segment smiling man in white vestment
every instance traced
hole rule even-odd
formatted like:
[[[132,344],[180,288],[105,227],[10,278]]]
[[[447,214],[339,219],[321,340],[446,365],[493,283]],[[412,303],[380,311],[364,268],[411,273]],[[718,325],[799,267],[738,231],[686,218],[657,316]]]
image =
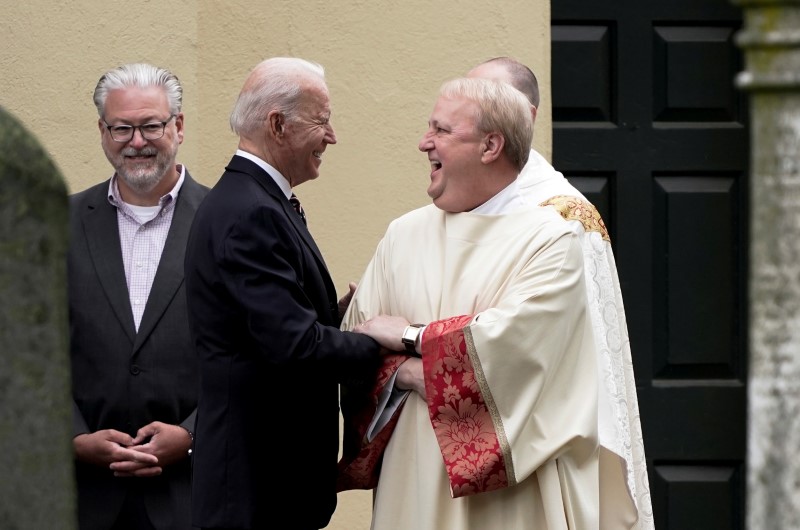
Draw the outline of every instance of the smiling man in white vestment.
[[[393,220],[363,276],[343,322],[343,327],[370,335],[387,348],[406,353],[387,356],[372,388],[343,388],[342,407],[347,428],[338,489],[376,488],[372,530],[599,529],[632,527],[638,517],[622,471],[601,473],[598,427],[599,380],[596,348],[589,319],[581,239],[555,208],[533,207],[521,195],[517,177],[529,157],[533,123],[525,95],[504,82],[480,79],[456,79],[443,85],[419,147],[432,164],[428,192],[434,203]],[[606,513],[614,513],[613,526],[601,526],[601,502]],[[623,495],[600,497],[602,487]]]

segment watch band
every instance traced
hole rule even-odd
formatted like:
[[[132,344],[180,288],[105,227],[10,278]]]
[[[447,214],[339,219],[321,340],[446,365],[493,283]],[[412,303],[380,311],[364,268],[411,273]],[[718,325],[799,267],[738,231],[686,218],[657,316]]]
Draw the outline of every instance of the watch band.
[[[190,439],[190,447],[188,450],[187,455],[191,457],[193,453],[194,443],[194,433],[190,430],[185,427],[181,426],[187,433]]]

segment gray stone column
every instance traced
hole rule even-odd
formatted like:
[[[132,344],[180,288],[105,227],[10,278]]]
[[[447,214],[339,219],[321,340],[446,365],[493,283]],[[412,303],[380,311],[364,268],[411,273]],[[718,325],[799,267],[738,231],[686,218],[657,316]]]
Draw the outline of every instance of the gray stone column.
[[[748,463],[747,498],[748,528],[752,530],[782,530],[800,527],[800,373],[800,2],[796,0],[734,0],[744,11],[745,27],[737,36],[737,43],[745,51],[746,69],[737,76],[737,85],[749,93],[751,126],[750,281]]]
[[[71,428],[72,409],[68,349],[66,280],[67,218],[67,192],[60,173],[36,140],[13,118],[0,107],[0,528],[5,530],[30,529],[73,529],[77,527]]]

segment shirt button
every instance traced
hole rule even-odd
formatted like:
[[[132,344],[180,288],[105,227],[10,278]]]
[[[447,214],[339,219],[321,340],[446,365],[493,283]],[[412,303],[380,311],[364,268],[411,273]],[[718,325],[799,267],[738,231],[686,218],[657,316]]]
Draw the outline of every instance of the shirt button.
[[[138,375],[141,371],[140,369],[137,364],[136,366],[135,364],[130,366],[130,373],[133,375]]]

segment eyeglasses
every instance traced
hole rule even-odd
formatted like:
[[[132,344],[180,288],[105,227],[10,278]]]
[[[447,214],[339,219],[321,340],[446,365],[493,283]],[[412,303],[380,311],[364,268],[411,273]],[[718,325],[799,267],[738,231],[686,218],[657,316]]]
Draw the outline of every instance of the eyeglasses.
[[[109,125],[104,122],[114,141],[119,142],[129,142],[133,137],[135,130],[138,129],[142,137],[146,140],[156,140],[162,138],[164,134],[166,124],[177,116],[173,114],[166,121],[154,122],[144,124],[136,126],[128,125]]]

